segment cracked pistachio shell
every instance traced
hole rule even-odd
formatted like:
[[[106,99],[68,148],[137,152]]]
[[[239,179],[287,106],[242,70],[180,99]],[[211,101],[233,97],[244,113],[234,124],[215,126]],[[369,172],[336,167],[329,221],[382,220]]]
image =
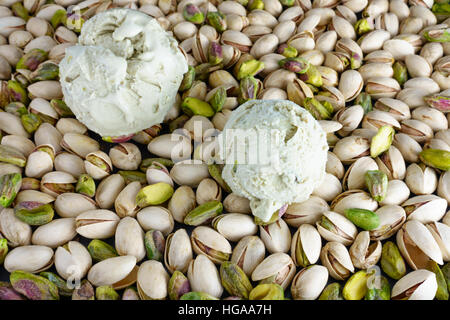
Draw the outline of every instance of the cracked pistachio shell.
[[[366,187],[365,180],[365,175],[367,171],[373,170],[377,170],[378,166],[373,158],[367,157],[362,157],[356,160],[349,168],[344,176],[343,181],[344,188],[348,190],[357,189],[362,189]]]
[[[19,270],[15,270],[10,275],[10,281],[12,286],[14,290],[31,300],[59,300],[58,287],[53,283],[44,277],[35,275],[25,271]]]
[[[226,214],[222,214],[216,217],[212,222],[213,227],[229,241],[237,242],[246,236],[250,236],[256,234],[258,230],[257,226],[251,216],[245,214],[235,213],[228,213]]]
[[[166,242],[164,253],[164,261],[165,265],[169,271],[173,273],[176,269],[182,272],[186,272],[190,262],[193,258],[192,246],[188,235],[185,229],[179,229],[167,237]]]
[[[55,248],[71,240],[76,236],[75,223],[75,218],[59,218],[61,219],[56,219],[46,224],[39,226],[34,232],[31,240],[33,244],[40,245],[44,245],[53,248]]]
[[[438,221],[445,215],[447,204],[446,200],[435,195],[421,195],[410,198],[403,203],[402,206],[407,214],[408,220],[415,220],[419,221],[423,223],[427,223],[431,222]]]
[[[316,263],[319,258],[322,244],[320,235],[316,228],[309,224],[302,224],[293,236],[291,246],[291,257],[296,265],[303,267],[307,267],[308,265]]]
[[[112,174],[101,181],[97,188],[96,192],[95,199],[99,207],[103,209],[109,209],[114,206],[114,202],[117,197],[121,191],[125,188],[125,181],[123,177],[119,174]]]
[[[435,170],[422,164],[421,165],[413,163],[408,166],[406,170],[405,181],[411,191],[412,192],[417,195],[427,194],[431,194],[436,190],[438,182],[437,177]]]
[[[282,219],[278,219],[278,220],[268,225],[263,226],[259,226],[260,236],[265,245],[266,249],[270,253],[284,252],[285,253],[289,251],[292,239],[290,231],[288,226],[286,222]]]
[[[429,259],[431,259],[442,265],[443,263],[442,253],[438,244],[429,230],[421,222],[414,220],[410,220],[405,223],[397,233],[396,238],[397,244],[401,253],[410,266],[414,270],[426,268],[426,265]]]
[[[338,213],[332,211],[328,211],[323,213],[321,220],[317,221],[316,224],[318,231],[323,238],[328,241],[334,241],[339,242],[345,245],[349,245],[352,244],[357,234],[357,229],[351,221],[342,215]]]
[[[443,173],[442,173],[439,179],[437,191],[437,194],[441,197],[446,199],[449,204],[450,196],[450,174],[449,172],[445,172]]]
[[[343,280],[349,277],[354,271],[354,267],[351,260],[350,256],[346,248],[342,243],[333,241],[329,242],[322,248],[320,256],[322,264],[327,268],[329,272],[331,277],[337,280]]]
[[[128,255],[135,256],[138,262],[142,260],[145,256],[146,252],[144,244],[144,232],[139,224],[137,220],[131,217],[123,217],[119,222],[116,229],[115,234],[115,247],[118,254],[123,256]]]
[[[16,270],[20,270],[32,273],[38,273],[45,270],[49,269],[53,264],[53,260],[54,256],[53,251],[51,248],[45,246],[35,245],[26,245],[19,247],[15,248],[9,252],[5,259],[4,263],[4,267],[8,272],[12,272]]]
[[[388,150],[379,156],[375,160],[379,167],[379,169],[387,174],[389,180],[396,179],[404,179],[406,172],[406,167],[404,159],[399,150],[396,147],[392,146]]]
[[[142,186],[140,182],[135,181],[128,184],[117,196],[114,203],[115,211],[119,217],[123,218],[128,216],[135,217],[139,209],[136,203],[136,197],[138,193]]]
[[[2,234],[8,241],[8,246],[15,247],[22,246],[31,244],[32,230],[30,225],[18,219],[14,214],[14,210],[9,208],[4,208],[0,213],[0,229]]]
[[[173,187],[173,182],[166,167],[162,164],[156,161],[155,161],[147,168],[145,178],[146,176],[146,181],[149,185],[161,182],[167,183]]]
[[[436,279],[436,275],[432,272],[424,269],[419,269],[421,270],[416,270],[409,273],[396,282],[392,289],[392,293],[391,296],[393,300],[433,300],[436,294],[438,287]]]
[[[149,260],[141,264],[137,273],[137,287],[139,295],[142,300],[162,300],[166,298],[168,293],[167,289],[169,281],[169,275],[164,268],[161,262],[154,260]]]
[[[359,158],[365,156],[369,155],[370,144],[368,139],[358,136],[349,136],[341,139],[336,143],[334,147],[333,152],[344,164],[350,164]]]
[[[343,296],[342,295],[342,288],[340,284],[336,282],[335,282],[326,286],[319,297],[318,300],[344,300]]]
[[[450,261],[450,226],[440,222],[434,222],[426,225],[426,226],[431,233],[438,244],[441,250],[443,256],[443,260],[447,262],[448,261]]]
[[[272,254],[267,257],[256,267],[252,273],[251,277],[252,281],[260,281],[260,283],[274,283],[279,285],[286,289],[291,282],[295,274],[296,270],[294,262],[289,255],[280,252]]]
[[[98,209],[94,210],[89,210],[84,212],[80,214],[75,218],[76,226],[76,232],[85,237],[91,239],[105,239],[113,236],[115,232],[120,219],[114,212],[108,210],[102,209]]]
[[[113,165],[118,168],[124,170],[134,170],[138,169],[140,163],[142,158],[141,153],[139,149],[135,144],[131,143],[119,143],[109,150],[109,156]]]
[[[302,224],[306,223],[313,224],[318,221],[324,212],[330,209],[326,201],[320,198],[315,196],[311,196],[308,200],[300,203],[293,203],[288,206],[286,212],[283,216],[283,220],[291,227],[298,227]]]
[[[75,193],[65,193],[58,195],[54,203],[55,210],[60,217],[67,218],[73,218],[84,212],[91,210],[97,209],[96,203],[91,199],[81,194]]]
[[[168,293],[170,300],[180,300],[181,297],[187,293],[191,291],[189,280],[187,278],[183,273],[179,271],[175,271],[172,275],[169,281],[168,288]]]
[[[214,297],[219,298],[221,297],[223,292],[223,288],[217,267],[215,265],[208,257],[200,253],[195,259],[190,262],[188,269],[187,274],[192,290],[206,293]]]
[[[25,174],[27,177],[38,178],[42,177],[53,170],[54,163],[53,158],[54,160],[53,154],[50,153],[43,150],[36,149],[29,155],[25,170]]]
[[[88,250],[90,255],[95,262],[99,262],[106,259],[114,257],[117,257],[118,255],[115,248],[103,241],[102,240],[94,239],[88,244],[87,249]]]
[[[57,248],[55,254],[55,266],[57,271],[60,276],[66,280],[71,279],[81,279],[85,277],[88,271],[92,265],[92,260],[90,255],[87,249],[83,245],[76,241],[70,241],[65,245]]]
[[[251,276],[252,273],[258,264],[264,259],[265,255],[265,249],[264,244],[260,238],[256,236],[246,236],[239,241],[233,250],[231,262],[235,263],[245,272],[247,276]]]
[[[397,231],[403,224],[406,220],[406,214],[403,208],[397,205],[386,205],[381,207],[375,212],[379,218],[379,227],[370,231],[371,240],[383,240],[388,238],[397,232]]]
[[[232,250],[231,246],[227,239],[219,233],[213,229],[209,227],[203,226],[198,226],[192,231],[191,236],[191,241],[193,250],[198,254],[204,254],[211,259],[214,263],[219,264],[225,261],[229,260]]]
[[[380,241],[376,241],[371,244],[370,241],[370,233],[367,231],[363,231],[358,234],[349,250],[350,256],[353,264],[356,268],[363,269],[368,269],[378,263],[382,253],[382,245]]]
[[[97,287],[98,286],[109,285],[116,289],[122,289],[136,282],[138,269],[136,265],[136,258],[133,256],[120,256],[118,257],[108,258],[92,266],[89,271],[87,277],[88,281]]]
[[[293,279],[291,286],[291,293],[294,300],[313,300],[317,299],[322,291],[325,287],[327,283],[329,275],[326,267],[319,265],[312,265],[299,271]]]
[[[250,291],[253,289],[252,285],[246,274],[244,272],[237,264],[230,262],[226,261],[221,264],[220,268],[220,272],[221,282],[226,291],[232,296],[242,297],[240,298],[248,299]]]
[[[67,192],[73,192],[75,188],[73,184],[78,181],[70,174],[65,172],[59,171],[53,171],[47,173],[42,177],[41,182],[41,191],[53,196],[56,197],[60,194]]]
[[[86,155],[86,159],[84,162],[84,166],[87,173],[93,178],[98,180],[107,177],[112,172],[113,166],[110,157],[105,153],[103,151],[97,150]]]
[[[182,223],[187,213],[194,209],[196,205],[196,199],[195,194],[191,187],[187,186],[181,186],[176,189],[171,198],[168,204],[168,208],[172,214],[175,221]]]
[[[77,133],[65,133],[60,143],[62,148],[69,152],[73,153],[85,159],[87,155],[100,149],[99,143],[93,139],[85,135]]]
[[[330,209],[335,212],[340,213],[338,214],[344,215],[346,209],[354,208],[354,204],[357,203],[359,208],[373,211],[377,209],[378,203],[374,200],[371,197],[368,193],[361,190],[356,189],[354,190],[349,190],[338,195],[331,203]]]

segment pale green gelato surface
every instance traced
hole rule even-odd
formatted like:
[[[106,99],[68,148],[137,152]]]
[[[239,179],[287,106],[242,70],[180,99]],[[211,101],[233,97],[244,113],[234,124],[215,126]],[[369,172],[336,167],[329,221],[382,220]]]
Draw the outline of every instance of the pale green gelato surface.
[[[274,212],[286,204],[307,200],[315,188],[321,184],[325,174],[328,147],[325,133],[319,124],[307,110],[290,101],[284,100],[251,100],[234,110],[223,131],[219,138],[219,156],[225,164],[223,169],[222,176],[234,193],[249,199],[252,213],[264,221],[268,221]]]

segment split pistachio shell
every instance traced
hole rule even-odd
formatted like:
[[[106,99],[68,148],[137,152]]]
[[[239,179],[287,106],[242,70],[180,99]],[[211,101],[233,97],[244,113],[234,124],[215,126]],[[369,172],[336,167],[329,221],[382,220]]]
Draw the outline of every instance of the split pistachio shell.
[[[146,253],[144,245],[144,232],[137,221],[137,220],[131,217],[126,217],[121,219],[117,226],[115,233],[115,247],[118,254],[123,256],[128,255],[135,256],[137,261],[142,260],[145,256]]]
[[[325,287],[328,280],[328,270],[323,266],[317,265],[313,265],[300,270],[294,278],[292,282],[291,289],[291,293],[294,300],[313,300],[317,299],[322,291]]]
[[[193,250],[198,254],[204,254],[208,256],[213,262],[218,264],[229,259],[232,252],[231,246],[227,240],[219,233],[213,229],[205,226],[199,226],[194,229],[191,234],[191,241]]]
[[[370,231],[371,239],[374,240],[383,240],[388,238],[397,232],[397,230],[401,228],[406,219],[406,214],[403,208],[397,205],[386,205],[381,207],[375,212],[379,218],[379,227]]]
[[[397,244],[402,254],[410,266],[415,270],[426,267],[427,260],[431,259],[435,261],[439,264],[443,264],[442,253],[436,241],[430,231],[421,223],[415,220],[411,220],[406,222],[396,235]]]
[[[354,267],[351,260],[349,253],[343,244],[338,242],[332,241],[329,242],[322,248],[320,256],[322,264],[329,270],[330,276],[337,280],[343,280],[349,277],[354,271]]]
[[[295,265],[291,258],[287,254],[279,252],[272,254],[267,257],[256,267],[252,273],[251,277],[253,281],[260,281],[260,283],[274,283],[279,285],[285,289],[291,282],[295,274]]]
[[[115,200],[120,193],[125,187],[125,182],[123,178],[120,174],[114,174],[107,177],[101,181],[97,188],[96,192],[95,199],[99,207],[103,209],[109,209],[113,207]]]
[[[76,228],[77,233],[87,238],[92,239],[103,239],[108,238],[114,235],[115,231],[120,219],[114,212],[108,210],[102,209],[98,209],[96,210],[92,210],[86,211],[80,214],[75,218]]]
[[[125,217],[129,216],[134,217],[138,211],[138,207],[136,203],[136,197],[138,193],[141,188],[141,184],[137,181],[135,181],[128,184],[117,196],[114,202],[115,211],[119,217]]]
[[[264,259],[265,253],[265,249],[264,244],[260,238],[256,236],[246,236],[239,241],[233,250],[231,261],[235,263],[245,272],[247,276],[250,276],[258,264]]]
[[[133,256],[120,256],[103,260],[92,266],[89,271],[87,277],[88,281],[95,286],[100,286],[107,285],[111,286],[115,289],[120,289],[128,286],[136,282],[137,276],[136,258]]]
[[[320,234],[325,240],[330,241],[336,241],[344,244],[345,245],[350,245],[354,240],[357,234],[357,230],[353,223],[342,215],[332,211],[324,212],[322,218],[316,224],[317,229]]]
[[[109,150],[109,156],[113,165],[118,168],[124,170],[136,170],[141,162],[141,152],[135,144],[129,143],[120,143]]]
[[[61,246],[56,249],[55,256],[55,266],[58,273],[61,277],[67,280],[72,277],[74,279],[81,279],[85,277],[88,271],[92,265],[92,261],[88,251],[83,245],[76,241],[69,241],[65,246]]]
[[[190,262],[187,274],[192,290],[206,293],[212,296],[217,298],[221,297],[223,292],[223,288],[220,279],[219,273],[216,267],[212,261],[206,256],[200,253],[195,259]]]
[[[311,196],[308,200],[300,203],[293,203],[289,205],[283,217],[287,224],[293,227],[299,227],[301,224],[306,223],[313,224],[318,221],[324,212],[329,210],[329,207],[325,200],[315,196]]]
[[[357,203],[359,208],[373,211],[377,209],[378,205],[376,201],[367,193],[361,190],[355,189],[357,190],[349,190],[339,195],[332,201],[330,206],[331,210],[340,214],[344,215],[346,209],[354,208],[354,204]]]
[[[450,244],[449,240],[450,234],[450,227],[447,225],[443,223],[439,222],[434,222],[426,225],[426,226],[431,233],[438,244],[440,248],[442,253],[443,259],[446,262],[450,260]]]
[[[65,133],[61,141],[61,145],[64,149],[81,157],[84,158],[90,153],[96,151],[100,149],[98,142],[87,136],[82,134],[76,133]]]
[[[4,208],[0,213],[0,229],[3,236],[8,240],[8,244],[13,247],[23,246],[31,244],[32,231],[30,225],[18,219],[15,215],[13,209],[8,208]]]
[[[290,247],[291,241],[291,236],[289,228],[285,221],[283,219],[279,219],[273,223],[266,226],[260,226],[260,236],[264,243],[269,253],[284,252],[288,252]]]
[[[356,268],[363,269],[368,269],[378,263],[381,256],[382,250],[382,245],[380,241],[376,241],[371,244],[370,241],[370,233],[367,231],[363,231],[358,234],[349,250],[350,256],[353,264]]]
[[[169,274],[165,270],[162,264],[158,261],[153,260],[149,260],[142,263],[137,274],[137,287],[139,295],[142,300],[161,300],[167,298],[167,288],[169,281]]]
[[[60,219],[56,219],[46,224],[39,226],[34,232],[31,240],[33,244],[40,245],[44,245],[53,248],[55,248],[71,240],[76,236],[75,223],[75,218],[62,218]]]
[[[436,221],[438,221],[444,216],[447,204],[445,199],[439,197],[434,195],[422,195],[420,196],[412,197],[403,203],[402,206],[405,210],[409,220],[416,220],[425,223]]]
[[[292,240],[291,249],[291,256],[297,266],[298,265],[304,267],[316,263],[319,258],[320,254],[321,246],[321,240],[320,235],[316,228],[311,225],[307,224],[302,224],[294,235]]]
[[[182,272],[186,272],[187,269],[190,262],[193,258],[192,249],[191,243],[188,235],[185,229],[180,229],[175,232],[167,237],[164,255],[164,262],[168,270],[173,273],[176,269]]]
[[[438,287],[435,274],[427,270],[420,269],[409,273],[396,282],[392,289],[392,300],[433,300],[437,291]]]
[[[38,273],[45,270],[49,269],[53,264],[54,254],[52,249],[48,247],[44,246],[36,245],[29,245],[25,246],[18,247],[10,251],[6,257],[4,263],[4,267],[8,272],[12,272],[16,270],[20,270],[32,273]]]

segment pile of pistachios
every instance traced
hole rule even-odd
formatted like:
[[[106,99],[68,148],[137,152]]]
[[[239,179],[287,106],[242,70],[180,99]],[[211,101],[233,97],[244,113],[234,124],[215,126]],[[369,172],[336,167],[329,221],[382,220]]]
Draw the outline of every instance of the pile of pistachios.
[[[0,300],[32,299],[119,300],[313,299],[330,300],[448,299],[450,286],[450,215],[447,210],[450,199],[450,116],[450,5],[447,0],[211,0],[0,0],[0,205],[0,277],[6,282],[0,282]],[[58,78],[58,65],[68,47],[76,43],[83,22],[97,13],[116,7],[137,9],[153,17],[176,38],[190,66],[182,81],[177,99],[163,123],[126,137],[98,137],[78,121],[64,102]],[[232,193],[221,176],[221,165],[215,162],[216,134],[222,130],[233,109],[251,99],[289,99],[310,111],[326,132],[329,148],[325,180],[307,201],[284,206],[266,223],[252,216],[248,200]]]

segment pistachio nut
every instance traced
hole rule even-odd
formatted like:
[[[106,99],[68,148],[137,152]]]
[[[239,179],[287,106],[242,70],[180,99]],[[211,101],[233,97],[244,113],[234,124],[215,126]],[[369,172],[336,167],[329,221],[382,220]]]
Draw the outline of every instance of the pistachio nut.
[[[364,298],[367,293],[367,284],[369,275],[365,270],[360,270],[352,275],[346,282],[342,291],[343,296],[345,300],[360,300]]]
[[[88,280],[85,279],[81,281],[80,286],[80,287],[75,289],[72,294],[72,300],[95,300],[95,294],[94,289],[92,285]]]
[[[92,260],[90,255],[87,249],[83,245],[76,241],[70,241],[63,246],[57,247],[55,254],[55,266],[58,273],[61,277],[67,280],[71,278],[74,279],[81,279],[85,277],[88,271],[92,265]]]
[[[387,275],[393,279],[398,280],[406,274],[406,266],[398,248],[394,242],[388,241],[383,245],[381,257],[381,266],[383,270]]]
[[[322,264],[329,270],[330,276],[337,280],[343,280],[349,277],[350,273],[354,273],[354,267],[351,260],[350,256],[347,250],[343,244],[335,241],[328,242],[322,249],[320,256]]]
[[[76,236],[75,223],[75,218],[62,218],[60,219],[56,219],[46,224],[39,226],[34,232],[31,240],[33,244],[40,245],[44,245],[49,247],[54,248],[67,242],[71,240]]]
[[[182,272],[186,272],[190,262],[193,258],[192,247],[191,242],[187,233],[185,229],[178,229],[177,231],[167,236],[165,248],[164,253],[164,263],[168,270],[172,273],[177,270]]]
[[[52,272],[50,272],[44,271],[46,272],[41,272],[39,275],[47,279],[53,283],[58,287],[58,292],[60,296],[67,296],[71,297],[74,290],[70,288],[69,287],[66,281],[56,274]]]
[[[152,229],[161,231],[166,237],[173,229],[174,227],[174,222],[171,213],[166,208],[158,206],[151,206],[140,210],[137,214],[136,218],[143,229],[147,231]]]
[[[96,203],[91,199],[81,194],[77,193],[64,193],[59,195],[56,199],[54,203],[54,208],[57,214],[61,217],[66,218],[75,217],[84,212],[91,210],[97,209]]]
[[[150,260],[157,260],[161,261],[164,254],[165,244],[165,240],[163,234],[158,230],[150,230],[145,234],[144,239],[144,243],[146,250],[147,254],[147,258]]]
[[[231,258],[231,262],[235,263],[245,272],[247,276],[250,276],[253,271],[260,262],[264,259],[265,253],[265,249],[264,244],[260,238],[256,236],[246,236],[240,240],[234,249]]]
[[[26,163],[26,159],[25,157],[20,151],[13,147],[5,145],[0,145],[0,161],[8,163],[19,166],[20,167],[24,167]]]
[[[107,243],[101,240],[95,239],[88,244],[87,249],[88,250],[90,255],[95,262],[99,262],[106,259],[119,256],[116,250],[116,249]]]
[[[141,264],[137,273],[137,287],[139,295],[142,300],[161,300],[167,298],[167,289],[169,281],[169,274],[165,270],[161,262],[154,260],[148,260]]]
[[[372,271],[367,281],[367,292],[365,296],[365,300],[390,300],[391,294],[391,289],[389,281],[384,276],[373,274],[373,271]]]
[[[370,241],[370,233],[367,231],[363,231],[358,234],[349,250],[350,256],[353,264],[356,268],[363,269],[368,269],[378,263],[382,253],[382,246],[379,240],[371,244]]]
[[[366,209],[351,208],[345,210],[345,214],[347,218],[351,221],[357,226],[365,230],[373,230],[379,227],[380,224],[378,215],[374,212]]]
[[[260,284],[253,288],[249,295],[249,300],[284,300],[284,288],[279,285],[275,283],[266,283],[264,284]]]
[[[47,173],[42,177],[41,182],[41,191],[53,196],[56,197],[61,194],[67,192],[73,192],[75,188],[73,184],[78,181],[70,174],[65,172],[59,171],[53,171]]]
[[[85,157],[92,152],[98,151],[100,148],[98,142],[91,138],[85,135],[77,133],[65,133],[60,143],[61,147],[67,151],[75,154],[83,158],[87,158]]]
[[[100,286],[96,288],[95,294],[96,300],[119,300],[120,296],[119,295],[112,287],[108,286]]]
[[[208,224],[218,215],[222,213],[223,207],[222,203],[218,201],[211,201],[204,203],[192,210],[185,216],[184,220],[184,224],[196,226],[204,224]]]
[[[117,196],[114,203],[115,210],[119,217],[126,217],[128,216],[135,217],[138,210],[138,207],[136,203],[136,197],[138,193],[141,188],[141,183],[135,181],[128,184]]]
[[[29,201],[25,201],[20,203],[14,208],[14,212],[17,218],[26,223],[33,226],[39,226],[48,223],[53,220],[54,212],[51,204],[46,204],[38,202]]]
[[[214,263],[218,264],[223,262],[229,260],[231,253],[232,253],[231,246],[228,241],[221,234],[217,232],[213,229],[205,226],[198,226],[192,231],[191,236],[192,247],[197,254],[204,254],[211,259]]]
[[[400,251],[410,266],[415,270],[425,268],[429,259],[435,261],[439,264],[443,264],[442,252],[430,231],[420,222],[415,220],[408,220],[397,233],[396,237],[398,248],[399,246]]]
[[[421,269],[410,272],[397,281],[393,287],[391,296],[393,300],[433,300],[436,294],[438,287],[435,274],[427,270]]]
[[[84,162],[85,170],[92,178],[97,179],[102,179],[110,175],[113,169],[112,163],[110,157],[105,153],[103,151],[97,150],[86,155],[86,159]]]
[[[404,179],[406,172],[406,167],[404,159],[400,151],[395,147],[391,146],[387,151],[378,156],[375,160],[378,165],[380,170],[387,174],[389,180],[396,179]]]
[[[284,290],[290,284],[295,274],[296,269],[294,262],[287,254],[280,252],[269,255],[259,264],[257,266],[252,273],[251,277],[252,281],[260,281],[260,283],[272,283],[280,285]]]
[[[328,280],[328,270],[324,266],[316,265],[311,265],[299,271],[294,278],[292,282],[291,289],[291,293],[294,300],[313,300],[317,299],[322,291],[325,287]]]
[[[378,202],[382,202],[385,198],[387,194],[388,190],[388,180],[387,176],[384,172],[377,170],[368,170],[364,176],[366,185],[373,199]]]
[[[449,261],[450,259],[450,249],[449,245],[448,238],[450,234],[450,227],[447,225],[443,223],[439,222],[434,222],[426,225],[426,226],[431,233],[438,244],[441,250],[443,256],[443,260],[445,261]]]
[[[91,239],[103,239],[108,238],[114,235],[115,231],[120,219],[114,212],[108,210],[102,209],[95,209],[86,211],[80,214],[75,218],[76,228],[77,233],[78,233],[84,237]]]
[[[295,263],[295,264],[303,267],[307,267],[308,265],[313,264],[319,259],[321,246],[321,240],[319,232],[312,225],[306,224],[302,224],[298,229],[294,235],[292,240],[291,249],[291,256]]]
[[[173,192],[173,187],[166,183],[160,182],[155,184],[147,186],[141,189],[138,193],[136,197],[136,201],[138,206],[142,208],[151,205],[156,205],[161,204],[168,200],[172,196]]]
[[[84,195],[88,197],[92,197],[95,195],[96,187],[95,183],[92,177],[87,174],[81,174],[78,179],[75,189],[76,192]]]
[[[172,214],[175,221],[182,223],[187,213],[194,209],[196,205],[196,199],[195,194],[191,187],[187,186],[181,186],[176,189],[168,203],[168,209]],[[224,203],[225,206],[225,200]]]
[[[103,260],[93,265],[88,272],[87,279],[92,285],[97,286],[109,285],[116,289],[124,288],[136,282],[138,269],[136,266],[136,258],[133,256],[121,256],[117,257],[114,257]]]
[[[221,282],[218,270],[212,261],[206,256],[200,253],[195,259],[190,262],[188,269],[187,274],[192,290],[206,293],[214,297],[220,298],[223,292],[223,288]]]
[[[377,209],[378,203],[367,193],[361,190],[356,189],[354,190],[349,190],[340,194],[332,201],[330,206],[331,210],[342,215],[345,215],[345,210],[348,209],[354,208],[354,203],[358,203],[359,208],[373,211]]]
[[[127,185],[133,182],[138,182],[142,185],[144,185],[146,182],[147,181],[146,174],[140,171],[125,171],[121,170],[117,172],[122,176],[122,177]]]
[[[250,292],[253,288],[247,276],[241,268],[237,264],[230,262],[226,261],[221,264],[220,268],[220,272],[221,282],[226,291],[231,295],[240,297],[248,299]]]
[[[342,288],[340,284],[336,282],[335,282],[326,286],[319,297],[318,300],[344,300],[342,294]]]
[[[118,254],[123,256],[128,255],[135,256],[138,263],[145,257],[146,253],[144,243],[144,232],[139,224],[137,220],[131,217],[123,217],[119,222],[116,229],[115,234],[115,247]]]
[[[311,196],[308,200],[300,203],[293,203],[288,206],[286,212],[283,216],[283,220],[289,225],[293,227],[299,227],[301,224],[306,223],[313,224],[321,218],[322,214],[330,209],[326,201],[320,198],[315,196]]]
[[[22,184],[22,177],[20,173],[12,173],[8,174],[0,176],[0,205],[5,208],[10,206],[16,197],[17,194],[21,188]]]
[[[446,200],[435,195],[419,195],[411,198],[405,201],[402,205],[403,209],[404,208],[408,218],[408,220],[415,220],[419,221],[423,223],[427,223],[437,221],[441,219],[445,215],[446,205],[447,207]]]
[[[180,300],[182,296],[186,294],[191,291],[189,281],[185,275],[181,272],[177,270],[172,274],[172,275],[169,281],[168,288],[168,293],[170,300]]]
[[[8,245],[12,247],[22,246],[31,244],[31,240],[32,234],[31,226],[23,222],[16,217],[13,209],[5,208],[0,213],[0,229],[2,234],[8,241]]]
[[[450,152],[449,152],[445,150],[431,149],[426,149],[419,153],[419,157],[421,161],[430,166],[438,169],[446,171],[450,169]]]
[[[397,205],[386,205],[381,207],[375,212],[378,216],[379,220],[379,227],[375,229],[370,231],[371,240],[383,240],[388,238],[397,232],[401,228],[403,224],[406,220],[406,215],[405,210],[401,207]]]
[[[438,287],[437,289],[435,298],[438,300],[448,300],[449,298],[449,292],[448,292],[446,280],[442,271],[438,265],[435,261],[428,261],[428,264],[427,269],[435,274]]]
[[[53,264],[53,250],[49,247],[37,245],[26,245],[19,247],[15,248],[9,252],[5,259],[4,263],[4,267],[8,272],[12,272],[16,270],[21,270],[27,272],[34,273],[38,273],[45,270],[49,269]]]
[[[354,240],[357,234],[357,230],[353,223],[342,215],[332,211],[324,212],[322,218],[316,224],[317,229],[320,234],[325,240],[330,241],[336,241],[344,244],[345,245],[350,245]]]
[[[41,276],[35,275],[25,271],[19,270],[15,270],[10,275],[10,280],[11,284],[15,291],[23,295],[28,299],[33,300],[59,300],[58,287],[53,283],[49,280]]]

